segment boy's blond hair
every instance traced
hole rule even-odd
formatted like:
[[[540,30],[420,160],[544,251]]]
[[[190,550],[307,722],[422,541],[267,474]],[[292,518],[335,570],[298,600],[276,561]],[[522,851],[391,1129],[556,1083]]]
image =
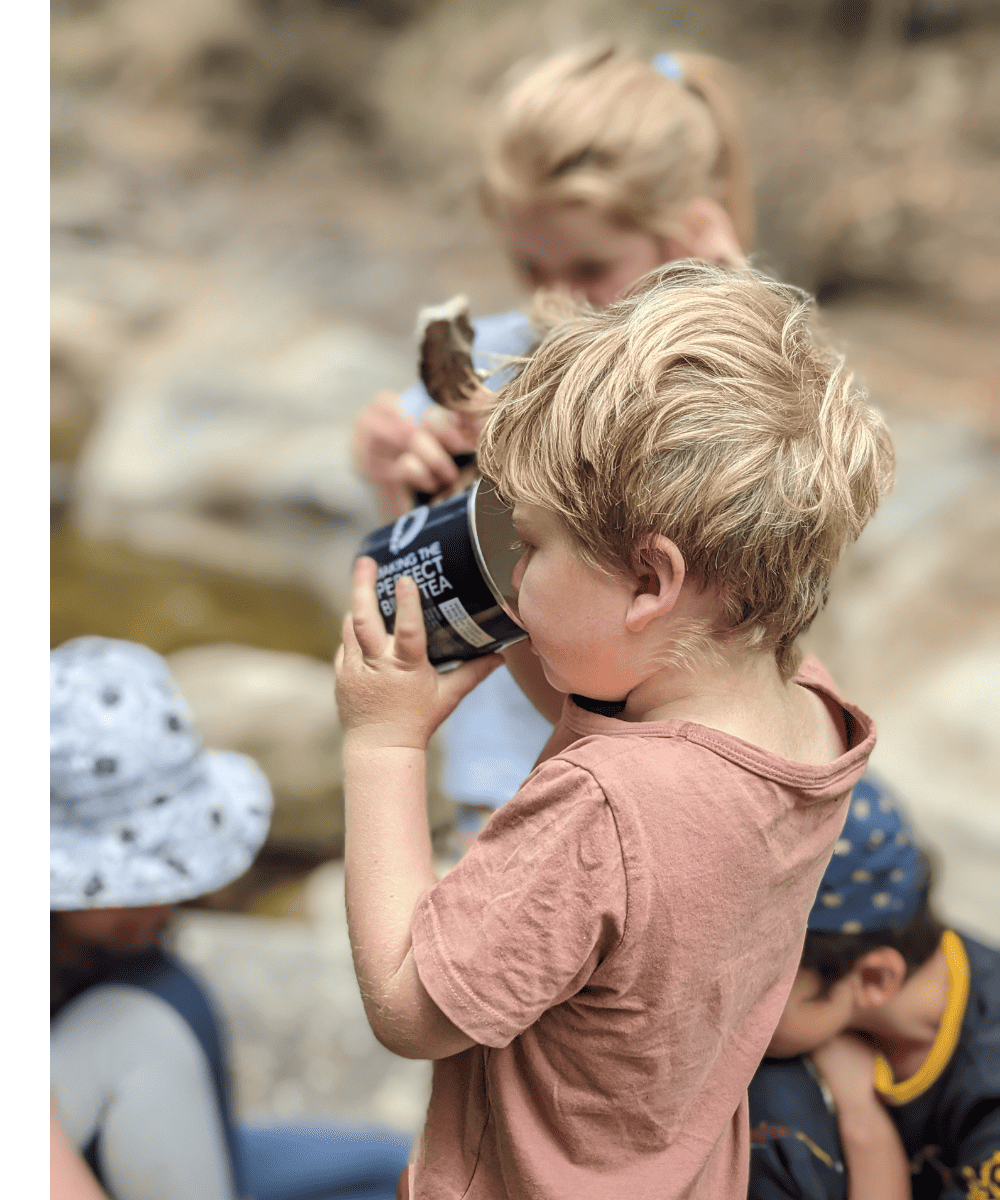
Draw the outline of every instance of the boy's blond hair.
[[[754,237],[752,188],[739,119],[720,79],[727,69],[719,60],[688,54],[672,55],[684,74],[680,82],[666,77],[636,53],[605,44],[572,48],[545,61],[511,90],[502,102],[496,125],[487,140],[481,196],[485,213],[496,220],[507,207],[587,202],[625,224],[665,237],[679,233],[678,220],[689,200],[704,194],[716,200],[729,214],[744,252],[749,252]]]
[[[477,452],[480,469],[507,501],[537,504],[558,514],[587,563],[602,570],[631,571],[636,542],[646,534],[662,534],[678,545],[690,575],[707,587],[717,587],[729,622],[724,636],[773,653],[786,679],[798,663],[793,643],[826,600],[828,578],[845,544],[857,538],[891,481],[894,456],[885,424],[855,387],[841,357],[818,341],[811,328],[811,298],[748,268],[738,273],[688,260],[651,272],[629,297],[600,310],[577,306],[554,326],[515,379],[501,390]]]

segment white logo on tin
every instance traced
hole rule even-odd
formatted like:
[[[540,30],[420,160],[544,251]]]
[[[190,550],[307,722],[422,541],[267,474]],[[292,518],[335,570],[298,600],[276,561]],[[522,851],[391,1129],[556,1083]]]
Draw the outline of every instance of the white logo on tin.
[[[429,507],[425,505],[417,508],[405,514],[398,519],[393,527],[389,542],[389,552],[395,554],[408,545],[416,538],[423,528],[429,513]]]

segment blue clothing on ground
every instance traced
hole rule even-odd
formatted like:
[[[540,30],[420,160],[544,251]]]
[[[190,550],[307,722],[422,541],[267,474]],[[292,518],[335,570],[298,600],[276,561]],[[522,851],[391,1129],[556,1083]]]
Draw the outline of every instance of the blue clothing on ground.
[[[535,709],[505,667],[500,667],[464,698],[440,728],[443,747],[442,787],[456,803],[498,808],[511,799],[531,771],[553,728]],[[472,365],[478,370],[494,370],[485,385],[495,390],[510,378],[511,370],[503,359],[526,354],[539,337],[525,315],[516,311],[472,320],[475,335]],[[415,420],[434,404],[419,380],[405,390],[400,399],[402,409]]]
[[[242,1126],[237,1129],[238,1152],[242,1162],[248,1195],[255,1200],[394,1200],[398,1178],[407,1165],[412,1139],[375,1126],[343,1123],[321,1125],[253,1127]]]

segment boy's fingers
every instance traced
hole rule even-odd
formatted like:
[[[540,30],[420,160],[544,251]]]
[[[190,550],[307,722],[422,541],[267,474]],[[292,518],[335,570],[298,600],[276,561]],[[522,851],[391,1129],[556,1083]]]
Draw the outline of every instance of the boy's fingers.
[[[445,483],[453,482],[457,477],[458,470],[450,454],[441,444],[436,437],[425,430],[418,430],[411,439],[408,450],[426,465],[426,468]]]
[[[340,649],[343,653],[340,658],[342,660],[348,649],[357,649],[357,640],[354,634],[353,619],[353,615],[349,610],[343,617],[341,629],[341,644]]]
[[[394,627],[395,649],[396,656],[400,661],[409,665],[417,665],[427,660],[426,635],[418,585],[409,576],[401,576],[396,583],[396,618]]]
[[[402,483],[413,491],[421,491],[436,493],[440,488],[443,481],[439,480],[427,465],[414,453],[407,451],[398,458],[391,472],[392,481]]]
[[[372,558],[360,557],[355,564],[352,609],[349,615],[352,619],[351,637],[355,638],[364,656],[368,658],[377,658],[383,653],[388,641],[388,637],[378,604],[375,588],[378,567]]]
[[[474,452],[476,448],[476,436],[470,429],[468,421],[464,414],[456,414],[448,410],[436,407],[428,412],[423,419],[423,427],[439,441],[442,446],[451,454]]]

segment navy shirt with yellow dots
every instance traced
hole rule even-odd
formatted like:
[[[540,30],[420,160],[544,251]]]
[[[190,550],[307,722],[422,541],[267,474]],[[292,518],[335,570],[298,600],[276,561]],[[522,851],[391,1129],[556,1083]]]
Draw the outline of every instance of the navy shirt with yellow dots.
[[[909,1079],[896,1084],[887,1061],[878,1059],[874,1079],[910,1158],[914,1200],[1000,1200],[1000,952],[948,930],[941,943],[950,973],[948,996],[937,1038],[922,1067]],[[870,770],[854,788],[846,822],[822,881],[808,923],[810,931],[852,934],[881,929],[910,920],[924,898],[919,856],[908,821],[886,786]],[[749,1195],[752,1200],[847,1200],[848,1181],[832,1098],[807,1056],[785,1060],[764,1059],[749,1087],[752,1150]]]

